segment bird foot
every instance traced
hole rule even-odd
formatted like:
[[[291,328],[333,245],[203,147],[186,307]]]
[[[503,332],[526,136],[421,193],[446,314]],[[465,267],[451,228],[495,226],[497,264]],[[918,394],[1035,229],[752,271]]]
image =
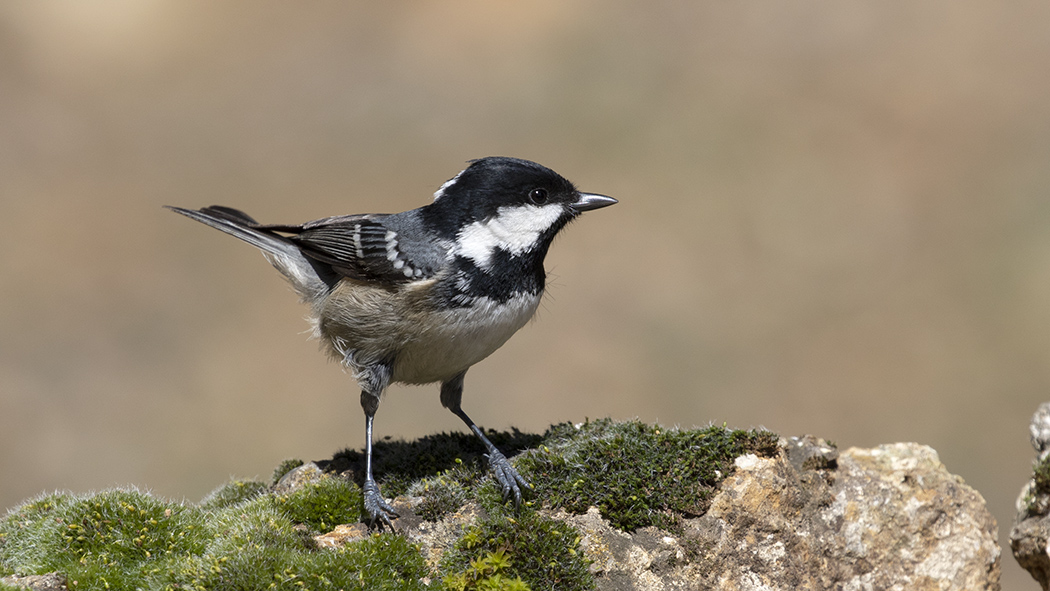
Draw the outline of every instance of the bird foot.
[[[515,507],[520,505],[522,497],[522,488],[532,492],[532,487],[510,464],[506,457],[497,449],[487,455],[489,465],[501,487],[504,500],[513,499]]]
[[[369,529],[377,528],[381,533],[385,525],[391,532],[395,531],[391,522],[391,517],[396,518],[400,516],[397,513],[383,498],[375,481],[371,479],[366,479],[363,489],[364,503],[364,508],[367,515],[367,520]]]

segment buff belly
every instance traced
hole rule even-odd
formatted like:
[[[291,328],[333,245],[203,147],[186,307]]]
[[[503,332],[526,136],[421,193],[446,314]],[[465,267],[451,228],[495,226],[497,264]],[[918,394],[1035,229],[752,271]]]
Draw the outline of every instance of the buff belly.
[[[385,289],[359,284],[338,286],[315,310],[315,331],[328,353],[349,368],[357,377],[369,373],[369,366],[380,363],[391,364],[391,381],[413,384],[423,384],[448,380],[488,356],[501,346],[534,315],[542,294],[518,294],[502,304],[487,298],[478,298],[472,306],[441,310],[425,304],[434,282],[420,282],[409,288]]]

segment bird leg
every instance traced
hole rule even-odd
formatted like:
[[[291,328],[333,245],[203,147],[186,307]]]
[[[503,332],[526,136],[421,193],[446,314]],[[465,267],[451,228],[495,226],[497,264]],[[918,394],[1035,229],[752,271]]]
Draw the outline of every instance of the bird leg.
[[[378,486],[373,477],[372,464],[373,419],[379,405],[380,396],[362,389],[361,398],[361,403],[365,413],[366,425],[366,472],[363,490],[363,502],[368,521],[369,529],[376,528],[382,531],[384,524],[392,533],[393,529],[390,517],[399,517],[395,510],[383,499]]]
[[[461,402],[464,376],[466,371],[443,383],[441,389],[441,403],[459,417],[481,441],[486,449],[489,466],[501,487],[504,500],[513,499],[515,506],[521,505],[522,488],[532,491],[532,487],[510,464],[506,457],[499,451],[461,408]]]

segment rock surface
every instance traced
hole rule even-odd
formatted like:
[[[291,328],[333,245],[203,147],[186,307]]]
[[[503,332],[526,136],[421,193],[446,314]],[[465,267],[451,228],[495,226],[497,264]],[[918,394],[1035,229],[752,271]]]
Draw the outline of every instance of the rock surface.
[[[612,528],[595,507],[580,515],[552,511],[549,516],[568,522],[580,532],[580,548],[589,559],[600,590],[716,589],[731,590],[999,590],[1000,560],[996,522],[987,510],[982,496],[946,470],[931,447],[908,443],[885,445],[872,449],[851,448],[840,454],[820,440],[809,437],[781,442],[782,453],[769,459],[747,454],[736,459],[735,472],[723,481],[704,516],[684,520],[681,535],[649,527],[628,533]],[[468,507],[435,523],[412,518],[396,520],[395,526],[421,545],[430,562],[436,563],[461,530],[477,520],[477,507]],[[412,499],[399,498],[396,506],[404,517],[412,511]],[[337,535],[318,541],[329,546]]]
[[[1024,568],[1040,583],[1044,591],[1050,590],[1050,548],[1047,543],[1050,538],[1050,485],[1047,460],[1050,455],[1050,403],[1043,403],[1034,414],[1030,426],[1031,442],[1037,454],[1033,476],[1023,489],[1016,503],[1017,512],[1010,537],[1011,549],[1016,560]]]
[[[678,538],[665,533],[641,530],[630,536],[630,543],[613,543],[625,533],[603,531],[595,525],[596,515],[572,519],[601,542],[590,544],[591,548],[611,548],[608,552],[585,549],[601,568],[599,588],[606,589],[882,589],[999,589],[1000,550],[996,541],[997,528],[980,495],[946,471],[931,448],[913,444],[893,444],[871,449],[848,449],[829,467],[797,470],[785,455],[768,459],[745,455],[736,460],[737,471],[723,482],[706,515],[686,522],[684,535]]]
[[[44,575],[13,576],[3,577],[0,581],[8,585],[18,588],[30,589],[34,591],[67,591],[66,582],[64,578],[56,573],[52,573]]]

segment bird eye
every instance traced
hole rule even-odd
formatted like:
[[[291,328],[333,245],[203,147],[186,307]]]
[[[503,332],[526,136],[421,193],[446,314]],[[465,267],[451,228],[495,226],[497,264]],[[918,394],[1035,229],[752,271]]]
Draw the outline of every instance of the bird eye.
[[[548,199],[548,193],[546,189],[542,188],[536,188],[531,190],[529,194],[529,198],[531,202],[537,205],[541,205],[546,203]]]

